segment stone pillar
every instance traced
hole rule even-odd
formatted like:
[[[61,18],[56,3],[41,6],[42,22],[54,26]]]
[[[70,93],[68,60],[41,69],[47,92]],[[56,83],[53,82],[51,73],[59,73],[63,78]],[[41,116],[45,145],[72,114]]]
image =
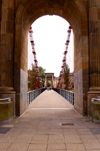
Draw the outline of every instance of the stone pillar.
[[[90,86],[88,94],[88,116],[89,114],[89,109],[91,98],[92,98],[96,97],[95,98],[99,95],[100,97],[100,4],[99,0],[89,0],[89,45],[90,51],[89,49],[90,61]]]
[[[47,86],[47,75],[45,73],[45,89]]]
[[[52,76],[52,88],[54,88],[54,84],[53,73]]]
[[[1,25],[0,42],[0,98],[11,97],[14,103],[14,115],[15,113],[15,93],[13,87],[13,58],[14,42],[14,0],[3,0],[2,3],[2,16]]]

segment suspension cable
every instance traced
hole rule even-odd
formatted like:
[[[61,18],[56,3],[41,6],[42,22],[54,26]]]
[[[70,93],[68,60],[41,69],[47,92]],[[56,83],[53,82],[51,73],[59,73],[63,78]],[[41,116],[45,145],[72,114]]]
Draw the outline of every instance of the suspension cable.
[[[40,82],[41,80],[39,72],[38,62],[36,58],[35,44],[33,38],[33,33],[32,26],[31,26],[29,31],[30,41],[32,47],[32,51],[34,58],[34,62],[37,75],[37,78],[39,85],[37,85],[37,89],[40,88],[44,87],[42,86],[42,82]]]
[[[66,48],[63,54],[64,54],[63,61],[62,59],[63,65],[62,63],[60,74],[58,80],[57,88],[59,88],[62,76],[63,76],[65,64],[66,62],[66,56],[68,52],[68,47],[70,40],[71,31],[72,27],[70,25],[69,28],[67,32],[68,32],[68,36],[65,44]]]

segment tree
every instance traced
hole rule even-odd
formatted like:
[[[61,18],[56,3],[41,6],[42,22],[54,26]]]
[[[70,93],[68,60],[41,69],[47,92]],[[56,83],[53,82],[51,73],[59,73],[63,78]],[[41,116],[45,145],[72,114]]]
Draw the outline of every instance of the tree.
[[[31,82],[29,80],[28,85],[28,89],[31,89]]]
[[[28,70],[28,74],[30,75],[30,82],[29,87],[32,91],[33,90],[37,89],[37,73],[35,68],[34,65],[32,70]]]
[[[65,63],[63,76],[64,77],[64,81],[65,89],[67,90],[69,86],[69,76],[70,70],[67,64]]]
[[[48,80],[47,82],[47,87],[50,87],[51,85],[51,84]]]
[[[37,75],[36,69],[34,64],[32,64],[32,70],[28,70],[29,80],[28,85],[28,89],[34,90],[40,88],[40,82]],[[39,72],[42,83],[43,87],[44,86],[45,74],[45,69],[44,69],[41,67],[39,67]]]
[[[39,72],[42,83],[43,88],[44,86],[45,76],[45,72],[46,70],[40,66],[39,67]]]

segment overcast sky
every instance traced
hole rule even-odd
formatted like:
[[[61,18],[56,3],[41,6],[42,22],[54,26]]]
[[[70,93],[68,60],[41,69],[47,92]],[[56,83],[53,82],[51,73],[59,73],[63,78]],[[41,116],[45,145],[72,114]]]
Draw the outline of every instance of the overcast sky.
[[[66,43],[68,33],[67,32],[69,25],[69,23],[64,19],[58,16],[52,15],[54,16],[50,16],[49,15],[41,17],[35,21],[32,25],[33,32],[33,36],[35,44],[36,55],[38,62],[38,66],[42,66],[45,70],[46,68],[46,72],[50,72],[54,73],[55,76],[58,77],[61,69],[63,57],[64,56],[63,54],[65,50],[65,41]],[[73,33],[72,31],[67,57],[67,64],[69,65],[70,71],[71,72],[73,72],[74,68],[74,50]],[[31,47],[30,41],[29,40],[28,51],[28,69],[31,69],[31,64],[34,63],[34,60]]]

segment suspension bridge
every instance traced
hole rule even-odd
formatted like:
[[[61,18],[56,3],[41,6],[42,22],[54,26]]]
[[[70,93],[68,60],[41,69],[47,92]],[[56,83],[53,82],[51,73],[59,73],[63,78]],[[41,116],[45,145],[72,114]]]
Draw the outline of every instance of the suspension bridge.
[[[38,66],[38,62],[36,58],[36,53],[34,45],[35,45],[33,38],[33,35],[32,26],[31,26],[29,31],[30,41],[32,47],[32,51],[34,58],[34,62],[37,74],[37,79],[38,83],[37,81],[38,84],[36,88],[43,88],[40,77]],[[61,67],[60,75],[59,76],[58,81],[57,88],[59,88],[61,84],[61,78],[63,75],[66,62],[66,56],[68,52],[68,46],[70,41],[71,29],[72,29],[70,25],[69,28],[67,32],[68,32],[68,36],[65,44],[66,46],[66,50],[64,52],[64,56],[62,61],[63,63]],[[52,88],[54,88],[54,84],[53,77],[55,75],[51,74],[51,77],[52,81],[51,79]],[[45,89],[47,86],[47,75],[49,74],[45,74]],[[50,74],[49,75],[50,77]]]

